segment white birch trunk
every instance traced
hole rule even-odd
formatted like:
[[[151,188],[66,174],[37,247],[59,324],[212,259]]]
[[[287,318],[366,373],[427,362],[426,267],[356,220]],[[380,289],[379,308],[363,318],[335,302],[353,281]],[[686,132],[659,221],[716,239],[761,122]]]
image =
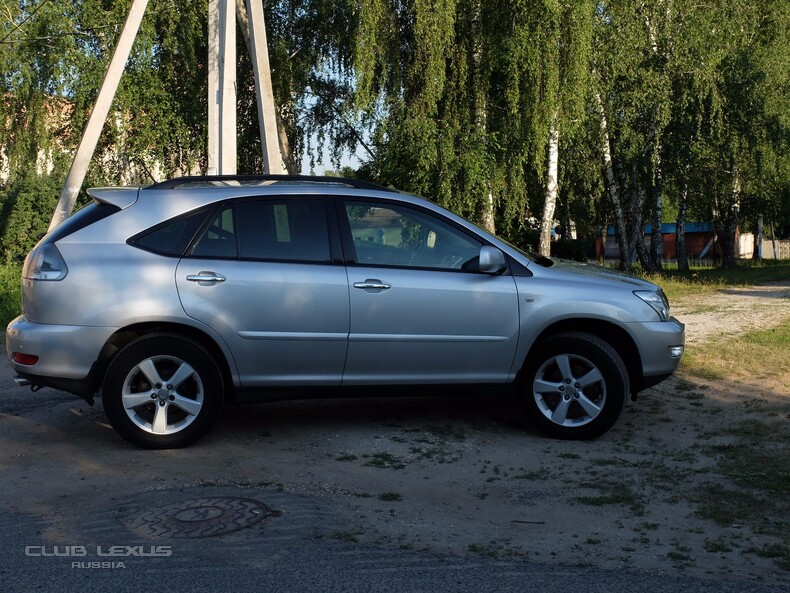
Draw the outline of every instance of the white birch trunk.
[[[539,252],[542,256],[550,257],[551,231],[553,227],[558,193],[558,161],[559,131],[557,128],[557,117],[556,113],[552,119],[552,125],[549,132],[548,153],[548,162],[546,178],[546,186],[544,206],[540,229]]]
[[[474,35],[473,59],[474,65],[471,74],[471,88],[475,97],[475,123],[479,131],[481,139],[485,138],[487,129],[487,107],[485,94],[478,85],[482,63],[483,50],[481,29],[483,16],[483,4],[481,0],[476,0],[474,4],[474,11],[472,16]],[[494,197],[490,182],[486,184],[488,190],[481,204],[481,226],[491,234],[495,234],[496,229],[495,222],[495,212]]]
[[[758,260],[762,260],[763,256],[763,237],[764,219],[762,214],[760,214],[758,219],[754,243],[754,253],[753,258]]]
[[[485,204],[484,203],[481,225],[485,230],[492,234],[495,234],[494,202],[493,194],[489,191]]]

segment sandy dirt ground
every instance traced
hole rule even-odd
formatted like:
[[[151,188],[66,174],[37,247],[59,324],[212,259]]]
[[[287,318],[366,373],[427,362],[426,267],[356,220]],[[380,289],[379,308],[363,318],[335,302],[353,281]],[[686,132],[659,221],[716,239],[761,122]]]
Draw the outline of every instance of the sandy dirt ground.
[[[381,546],[446,553],[526,558],[534,562],[623,569],[780,585],[790,585],[790,573],[763,551],[778,543],[775,529],[759,529],[787,524],[790,509],[768,505],[759,522],[734,520],[724,526],[706,517],[705,508],[731,490],[720,470],[723,454],[739,438],[733,428],[749,420],[765,426],[790,419],[790,386],[716,382],[679,375],[641,394],[611,431],[593,442],[564,442],[545,438],[524,422],[516,402],[482,396],[461,399],[424,397],[418,394],[396,399],[299,401],[252,406],[227,406],[211,434],[189,449],[154,452],[138,450],[123,442],[107,424],[99,401],[94,408],[69,395],[48,389],[35,393],[15,386],[4,355],[0,376],[0,509],[44,519],[44,538],[55,543],[66,541],[94,512],[120,507],[139,494],[204,486],[241,496],[251,488],[316,497],[338,514],[340,527],[314,535]],[[728,289],[710,296],[675,303],[673,313],[687,325],[688,345],[732,336],[756,327],[769,327],[790,316],[790,285]]]

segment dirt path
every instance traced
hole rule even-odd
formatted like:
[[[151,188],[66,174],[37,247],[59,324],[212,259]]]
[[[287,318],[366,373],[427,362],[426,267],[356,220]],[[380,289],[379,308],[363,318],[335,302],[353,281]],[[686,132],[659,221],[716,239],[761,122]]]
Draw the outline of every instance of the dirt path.
[[[713,294],[707,294],[692,298],[688,297],[672,303],[672,314],[682,320],[686,325],[686,339],[689,344],[710,339],[718,339],[737,335],[753,329],[762,329],[776,325],[781,319],[790,317],[790,283],[784,282],[769,285],[727,288]]]
[[[545,438],[524,423],[517,405],[484,397],[463,399],[412,397],[393,400],[302,401],[247,407],[229,406],[210,436],[186,450],[147,452],[128,447],[108,426],[99,404],[92,409],[79,400],[48,389],[34,395],[10,384],[11,369],[3,362],[0,377],[0,483],[0,508],[45,519],[44,538],[53,543],[80,543],[95,513],[113,513],[122,518],[125,507],[144,493],[173,492],[198,485],[242,497],[251,490],[306,495],[333,509],[335,528],[315,527],[315,536],[395,548],[502,557],[523,557],[535,562],[644,571],[738,581],[788,586],[790,573],[775,557],[782,548],[790,509],[760,492],[745,490],[728,470],[730,461],[752,451],[752,432],[787,447],[790,390],[769,390],[753,385],[717,383],[680,375],[644,393],[610,432],[594,442],[563,442]],[[673,313],[686,323],[690,344],[774,324],[790,315],[790,286],[739,288],[674,304]],[[751,510],[755,499],[763,502],[758,515]]]

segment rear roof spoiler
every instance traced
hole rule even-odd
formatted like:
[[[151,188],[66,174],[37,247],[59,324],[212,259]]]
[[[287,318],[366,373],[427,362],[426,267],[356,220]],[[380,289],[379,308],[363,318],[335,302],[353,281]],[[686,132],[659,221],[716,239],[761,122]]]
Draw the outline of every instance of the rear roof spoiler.
[[[91,188],[86,190],[88,195],[92,198],[101,203],[113,205],[121,209],[125,209],[135,203],[138,197],[139,187],[108,187],[106,188]]]

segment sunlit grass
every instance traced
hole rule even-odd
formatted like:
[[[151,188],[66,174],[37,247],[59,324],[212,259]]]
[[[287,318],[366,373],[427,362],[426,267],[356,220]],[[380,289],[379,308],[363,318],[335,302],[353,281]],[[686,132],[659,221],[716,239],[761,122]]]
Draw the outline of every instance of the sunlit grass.
[[[790,263],[786,260],[765,260],[759,261],[741,260],[736,267],[727,269],[708,265],[697,267],[693,267],[689,273],[678,271],[676,264],[666,265],[663,275],[653,275],[639,274],[643,277],[661,286],[670,300],[690,296],[713,293],[728,286],[744,286],[760,284],[771,282],[790,282]]]
[[[702,378],[756,382],[763,378],[771,379],[790,389],[790,365],[788,361],[790,354],[790,317],[772,328],[752,331],[744,335],[723,341],[712,341],[690,345],[680,364],[685,371]]]
[[[21,313],[21,264],[2,264],[0,267],[0,322],[3,328],[14,318]]]

